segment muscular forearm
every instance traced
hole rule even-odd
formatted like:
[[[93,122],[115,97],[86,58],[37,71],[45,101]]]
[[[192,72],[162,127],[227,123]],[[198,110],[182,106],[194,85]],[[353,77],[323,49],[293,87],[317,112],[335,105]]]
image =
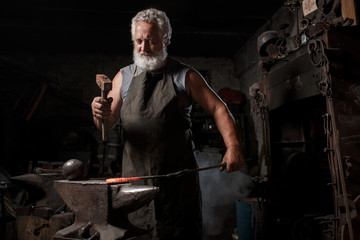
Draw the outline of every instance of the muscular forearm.
[[[226,146],[226,152],[223,158],[222,163],[226,163],[226,172],[230,172],[239,170],[244,165],[245,161],[242,150],[241,145],[240,139],[237,132],[235,122],[233,117],[225,105],[217,108],[213,115],[216,122],[218,128],[223,138],[224,142]]]
[[[236,128],[235,121],[232,115],[229,111],[227,107],[224,105],[225,106],[218,107],[214,113],[214,117],[217,127],[223,138],[225,145],[227,148],[231,146],[240,146],[241,144]]]

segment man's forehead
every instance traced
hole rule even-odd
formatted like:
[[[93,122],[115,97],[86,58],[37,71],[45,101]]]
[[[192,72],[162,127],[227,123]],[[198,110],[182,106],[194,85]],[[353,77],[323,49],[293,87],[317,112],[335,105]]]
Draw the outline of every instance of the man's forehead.
[[[147,32],[142,32],[138,31],[140,32],[135,31],[135,38],[138,39],[152,39],[159,38],[160,36],[160,34],[156,32],[157,33]]]
[[[140,21],[136,23],[135,27],[135,31],[143,31],[154,32],[158,32],[159,30],[159,29],[156,23],[150,22],[150,23],[142,21]]]

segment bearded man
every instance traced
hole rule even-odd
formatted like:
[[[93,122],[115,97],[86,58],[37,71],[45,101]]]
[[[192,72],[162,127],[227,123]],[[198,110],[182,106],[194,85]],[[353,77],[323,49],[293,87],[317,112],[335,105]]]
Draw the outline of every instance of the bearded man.
[[[121,69],[114,78],[112,82],[112,88],[107,97],[113,100],[108,101],[100,97],[95,97],[91,105],[95,124],[100,128],[102,119],[107,119],[109,130],[120,121],[124,134],[124,142],[122,172],[122,177],[140,176],[166,174],[183,170],[197,168],[197,164],[194,153],[194,146],[192,141],[190,112],[194,101],[198,103],[210,114],[214,117],[217,126],[222,136],[227,149],[222,161],[226,166],[226,172],[238,171],[244,164],[244,159],[234,120],[226,105],[208,85],[202,76],[194,68],[168,56],[167,47],[170,43],[172,31],[169,19],[163,11],[152,8],[141,11],[132,19],[131,32],[134,46],[133,57],[134,63]],[[160,190],[152,203],[129,216],[129,220],[135,225],[151,232],[153,239],[169,240],[174,239],[188,240],[195,239],[200,240],[202,227],[201,216],[201,196],[198,174],[190,174],[176,178],[144,180],[136,183],[158,186]]]

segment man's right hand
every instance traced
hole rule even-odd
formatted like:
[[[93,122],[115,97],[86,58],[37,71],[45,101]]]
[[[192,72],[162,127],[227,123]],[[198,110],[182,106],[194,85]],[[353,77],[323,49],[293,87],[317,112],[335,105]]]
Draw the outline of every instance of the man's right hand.
[[[110,115],[111,111],[111,107],[112,99],[113,98],[105,99],[99,96],[94,98],[91,104],[92,112],[93,116],[98,119],[107,119]]]

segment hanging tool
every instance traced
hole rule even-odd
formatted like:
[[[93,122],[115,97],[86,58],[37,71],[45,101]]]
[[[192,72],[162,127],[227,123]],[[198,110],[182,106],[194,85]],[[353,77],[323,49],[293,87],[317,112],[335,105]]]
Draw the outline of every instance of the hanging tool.
[[[214,165],[206,167],[193,169],[187,169],[172,173],[160,175],[143,176],[135,177],[130,177],[114,178],[110,178],[106,179],[106,182],[109,183],[117,183],[133,181],[140,180],[149,179],[162,178],[166,178],[177,177],[192,173],[215,168],[220,168],[220,170],[222,170],[226,167],[226,163],[224,163],[222,164]]]

